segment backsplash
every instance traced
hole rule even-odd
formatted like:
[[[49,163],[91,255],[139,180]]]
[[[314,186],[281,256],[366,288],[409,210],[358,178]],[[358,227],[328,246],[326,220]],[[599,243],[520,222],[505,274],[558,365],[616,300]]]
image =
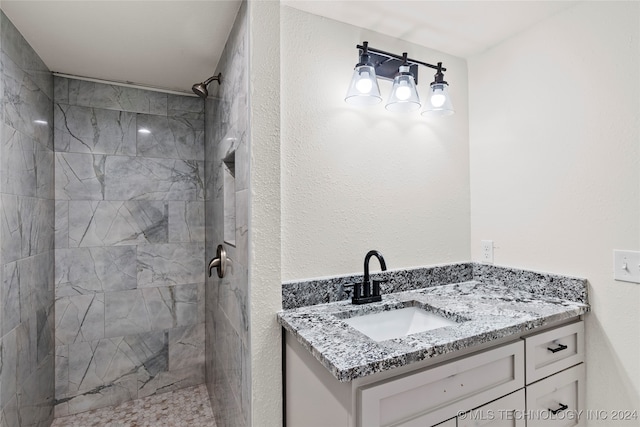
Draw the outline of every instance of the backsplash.
[[[489,284],[500,284],[537,294],[543,296],[565,299],[577,302],[587,303],[587,283],[585,279],[477,263],[456,263],[374,273],[370,277],[389,281],[381,285],[381,294],[385,294],[475,280]],[[350,297],[344,290],[344,285],[363,282],[363,274],[285,282],[282,285],[283,310],[349,299]]]
[[[370,278],[389,280],[381,285],[381,294],[385,294],[467,281],[473,279],[472,263],[460,263],[416,268],[372,273]],[[282,284],[283,309],[288,309],[349,299],[343,289],[343,285],[358,283],[363,282],[363,274],[306,280],[286,282]]]

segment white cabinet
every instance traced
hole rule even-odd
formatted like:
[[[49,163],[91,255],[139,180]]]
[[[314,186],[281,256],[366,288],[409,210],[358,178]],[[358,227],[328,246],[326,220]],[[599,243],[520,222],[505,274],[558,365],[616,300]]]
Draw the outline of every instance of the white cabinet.
[[[584,356],[584,326],[582,321],[557,328],[535,335],[525,337],[526,357],[526,363],[527,427],[543,426],[548,427],[561,427],[580,426],[584,425],[584,383],[585,379]]]
[[[526,383],[529,384],[584,361],[584,326],[583,322],[578,322],[537,334],[525,337],[526,353]]]
[[[526,387],[527,395],[527,413],[529,417],[527,427],[543,426],[548,427],[561,427],[580,426],[584,425],[584,416],[579,416],[584,409],[584,364],[580,364],[571,368],[551,376]]]
[[[506,345],[434,367],[429,368],[400,377],[363,387],[358,390],[358,423],[359,427],[389,426],[394,425],[406,427],[430,426],[457,415],[461,409],[473,408],[510,393],[524,386],[524,343],[520,341]]]
[[[340,383],[304,348],[290,334],[286,333],[286,379],[286,427],[431,427],[528,427],[581,426],[583,421],[576,416],[584,407],[584,338],[583,321],[564,325],[535,334],[522,336],[516,341],[499,345],[443,362],[397,370],[397,376],[391,371],[371,375],[351,382]]]
[[[523,388],[515,392],[497,400],[468,412],[457,417],[457,427],[525,427],[525,393]]]

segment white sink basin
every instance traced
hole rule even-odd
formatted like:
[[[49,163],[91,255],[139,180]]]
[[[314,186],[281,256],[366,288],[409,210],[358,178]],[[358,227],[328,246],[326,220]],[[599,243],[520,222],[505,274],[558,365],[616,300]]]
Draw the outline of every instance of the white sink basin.
[[[378,342],[391,339],[448,326],[456,325],[455,321],[439,316],[416,307],[405,308],[344,319],[346,323],[374,340]]]

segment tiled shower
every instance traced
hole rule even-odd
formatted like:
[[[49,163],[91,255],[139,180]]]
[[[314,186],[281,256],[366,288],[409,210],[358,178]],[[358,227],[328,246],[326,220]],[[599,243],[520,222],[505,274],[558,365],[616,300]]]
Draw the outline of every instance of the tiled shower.
[[[0,426],[49,426],[52,419],[198,384],[206,383],[218,425],[249,425],[248,245],[247,224],[249,181],[246,4],[242,5],[218,67],[226,81],[206,102],[196,97],[56,76],[52,74],[2,12],[1,28],[3,116],[0,144],[0,260],[2,279],[0,306]],[[231,280],[205,279],[205,265],[225,238],[211,218],[234,211],[234,239],[227,244],[234,266]],[[216,160],[233,152],[234,196],[224,198],[222,169]],[[234,200],[232,208],[223,200]]]

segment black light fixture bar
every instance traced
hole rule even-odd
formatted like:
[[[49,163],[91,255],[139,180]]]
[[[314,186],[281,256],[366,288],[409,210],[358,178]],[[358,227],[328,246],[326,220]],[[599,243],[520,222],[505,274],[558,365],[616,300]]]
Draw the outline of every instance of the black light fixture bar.
[[[398,71],[399,67],[404,64],[404,56],[395,54],[377,49],[368,46],[368,42],[364,42],[366,45],[356,45],[356,48],[361,52],[366,49],[369,55],[371,64],[374,66],[377,76],[384,79],[393,80]],[[418,83],[418,65],[422,65],[437,70],[439,69],[438,65],[431,64],[410,58],[405,58],[410,67],[410,70],[414,77],[416,84]],[[446,71],[446,68],[441,67],[440,71]]]

